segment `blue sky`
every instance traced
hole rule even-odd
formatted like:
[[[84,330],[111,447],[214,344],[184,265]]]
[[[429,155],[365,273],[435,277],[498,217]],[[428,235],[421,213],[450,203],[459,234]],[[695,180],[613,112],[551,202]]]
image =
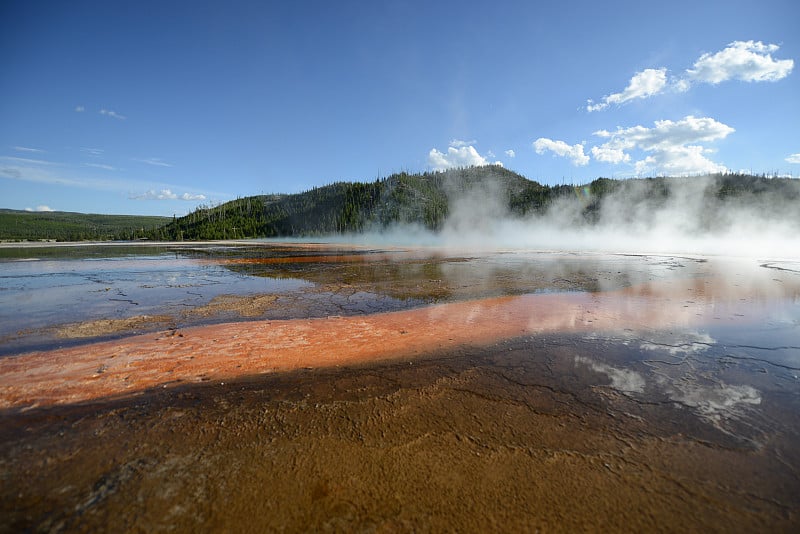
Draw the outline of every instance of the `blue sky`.
[[[41,2],[5,0],[0,7],[0,208],[180,215],[197,207],[253,194],[300,191],[340,180],[370,180],[399,171],[427,171],[458,165],[499,163],[532,179],[548,184],[588,182],[599,176],[619,177],[688,174],[720,169],[800,176],[800,41],[797,30],[800,8],[798,1],[522,2],[350,2]]]

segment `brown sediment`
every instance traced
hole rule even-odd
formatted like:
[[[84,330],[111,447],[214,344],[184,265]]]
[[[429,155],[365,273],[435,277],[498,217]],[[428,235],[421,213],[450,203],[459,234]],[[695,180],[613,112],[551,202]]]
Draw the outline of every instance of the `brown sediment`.
[[[286,252],[294,252],[295,254],[260,257],[232,258],[220,260],[222,264],[294,264],[317,263],[321,264],[394,262],[443,259],[454,260],[466,260],[469,255],[457,250],[429,250],[417,247],[409,249],[392,248],[376,250],[364,248],[359,251],[358,247],[349,246],[343,247],[343,253],[335,247],[318,245],[303,247],[291,248]],[[324,253],[321,254],[308,253],[317,251]],[[359,252],[352,254],[354,250]]]
[[[223,260],[222,263],[233,264],[271,264],[304,263],[359,263],[395,259],[394,257],[387,254],[376,254],[355,254],[343,255],[339,254],[319,255],[295,255],[283,257],[251,258],[242,258]]]
[[[272,307],[277,299],[277,295],[265,294],[263,295],[219,295],[215,297],[207,304],[190,309],[185,313],[188,315],[207,317],[226,312],[235,312],[243,317],[255,317],[263,315],[264,311]]]
[[[571,363],[575,356],[594,358],[598,347],[575,338],[547,336],[509,342],[487,349],[447,351],[435,358],[348,369],[301,370],[236,382],[198,384],[173,390],[159,388],[141,400],[118,401],[102,406],[55,407],[0,419],[0,514],[4,519],[0,531],[265,531],[652,532],[796,531],[800,496],[796,435],[774,432],[762,448],[743,446],[693,421],[689,412],[656,402],[642,402],[600,387]],[[789,411],[791,428],[797,428],[797,411]]]
[[[345,365],[421,355],[461,346],[478,346],[529,334],[651,328],[665,329],[695,325],[727,313],[707,281],[690,279],[650,283],[608,293],[543,294],[493,298],[444,304],[405,311],[353,317],[247,322],[188,328],[44,352],[36,352],[0,359],[0,408],[71,403],[135,393],[161,384],[229,379],[240,376],[312,367]],[[725,319],[746,320],[729,314]],[[733,294],[731,305],[741,304]]]
[[[151,328],[157,325],[165,325],[174,323],[174,318],[167,315],[139,315],[120,319],[105,319],[68,324],[60,326],[55,330],[58,337],[68,339],[96,337],[143,328]]]

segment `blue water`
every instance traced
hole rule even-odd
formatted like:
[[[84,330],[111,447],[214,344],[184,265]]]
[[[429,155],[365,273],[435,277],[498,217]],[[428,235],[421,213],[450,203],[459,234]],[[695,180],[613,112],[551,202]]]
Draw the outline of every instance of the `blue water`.
[[[149,250],[143,250],[144,254],[126,251],[124,255],[100,257],[80,253],[67,249],[60,258],[45,253],[39,258],[29,256],[37,254],[36,250],[25,251],[30,255],[25,259],[13,258],[0,261],[0,352],[6,352],[19,345],[22,338],[36,339],[49,336],[39,330],[58,325],[101,319],[113,319],[144,315],[178,315],[186,309],[206,304],[216,296],[223,294],[247,295],[264,293],[281,294],[312,285],[308,282],[290,278],[273,278],[253,276],[236,272],[203,258],[167,250],[154,254]]]

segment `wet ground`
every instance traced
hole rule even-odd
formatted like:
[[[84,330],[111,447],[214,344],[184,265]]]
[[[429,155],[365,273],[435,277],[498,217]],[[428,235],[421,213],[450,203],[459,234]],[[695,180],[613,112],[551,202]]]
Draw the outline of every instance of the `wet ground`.
[[[795,531],[800,520],[800,270],[796,262],[665,257],[391,249],[305,244],[238,245],[104,251],[72,249],[73,260],[26,250],[6,253],[0,297],[5,339],[0,359],[2,530],[281,530],[383,531],[442,530]],[[80,299],[67,316],[47,311],[51,298]],[[135,304],[118,302],[119,292]]]

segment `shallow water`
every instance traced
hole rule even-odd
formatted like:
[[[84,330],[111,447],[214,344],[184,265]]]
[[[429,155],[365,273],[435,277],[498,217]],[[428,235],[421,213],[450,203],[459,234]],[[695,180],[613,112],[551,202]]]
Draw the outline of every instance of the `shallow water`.
[[[322,530],[618,530],[782,531],[798,527],[800,503],[800,276],[795,263],[702,258],[403,249],[297,244],[237,245],[126,251],[122,256],[62,259],[2,263],[1,313],[22,325],[23,334],[8,331],[0,366],[0,396],[3,400],[0,452],[4,529],[87,530],[215,529]],[[87,345],[110,334],[96,321],[140,316],[142,305],[162,323],[119,323],[112,336],[144,335]],[[76,347],[24,354],[25,350],[67,343],[58,332],[85,332]],[[74,318],[50,313],[47,302],[79,301]],[[138,305],[116,303],[119,290]]]
[[[603,291],[669,275],[686,260],[644,257],[529,253],[520,251],[475,255],[432,249],[376,249],[321,245],[237,245],[94,246],[0,248],[0,355],[72,344],[74,339],[85,339],[240,319],[283,319],[365,314],[413,308],[428,304],[504,295],[573,291]],[[258,295],[275,296],[273,305],[253,308],[251,300],[230,298]],[[92,330],[91,321],[107,321]]]
[[[206,304],[219,295],[281,294],[309,286],[307,282],[289,278],[256,277],[236,272],[206,260],[205,255],[186,247],[145,247],[108,247],[95,250],[91,247],[39,248],[18,250],[0,249],[5,260],[0,262],[0,355],[31,349],[65,344],[57,329],[65,325],[104,319],[118,319],[146,316],[162,317],[154,326],[163,328],[166,323],[176,324],[187,311]]]

